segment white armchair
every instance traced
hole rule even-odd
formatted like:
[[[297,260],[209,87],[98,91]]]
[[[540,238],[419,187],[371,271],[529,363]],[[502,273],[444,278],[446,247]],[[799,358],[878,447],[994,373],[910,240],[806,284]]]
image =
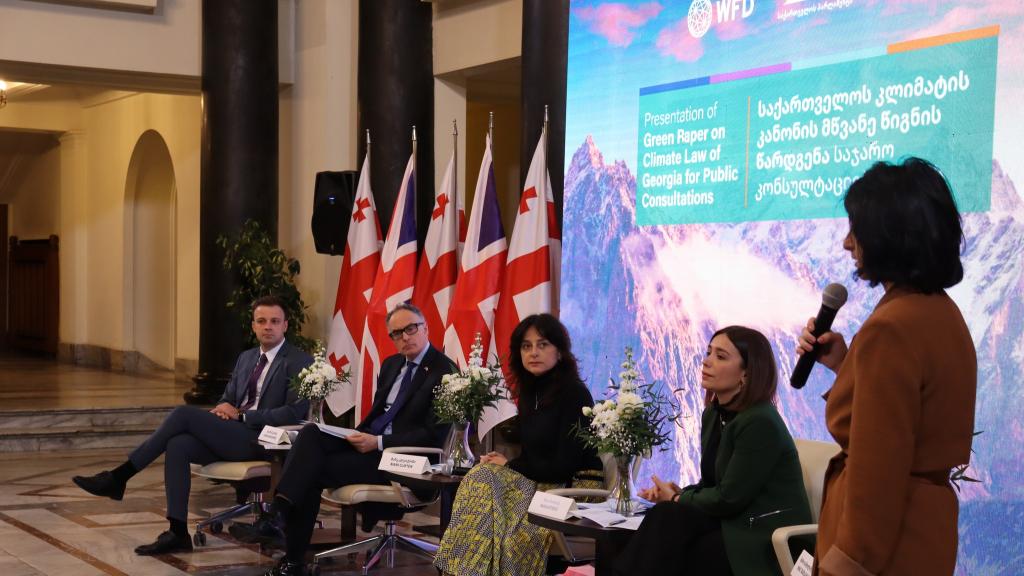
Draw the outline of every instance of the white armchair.
[[[361,569],[364,575],[383,557],[388,568],[394,567],[394,556],[396,549],[400,547],[431,560],[438,547],[434,544],[398,534],[395,527],[396,519],[404,513],[420,510],[434,501],[420,501],[411,490],[396,482],[389,485],[365,484],[354,484],[331,490],[325,490],[322,496],[323,500],[345,507],[356,507],[362,504],[381,504],[394,508],[396,513],[394,517],[385,518],[384,532],[380,535],[315,554],[311,574],[315,576],[319,576],[321,563],[328,559],[369,549],[367,560]],[[430,455],[443,456],[443,450],[437,448],[421,447],[390,447],[383,451],[405,454]]]
[[[803,475],[803,479],[810,506],[813,524],[797,525],[778,528],[772,533],[772,544],[783,575],[789,575],[793,569],[795,562],[790,550],[789,542],[793,537],[817,533],[818,527],[817,521],[819,516],[822,500],[825,474],[830,460],[841,450],[836,443],[797,439],[795,443],[798,451]]]

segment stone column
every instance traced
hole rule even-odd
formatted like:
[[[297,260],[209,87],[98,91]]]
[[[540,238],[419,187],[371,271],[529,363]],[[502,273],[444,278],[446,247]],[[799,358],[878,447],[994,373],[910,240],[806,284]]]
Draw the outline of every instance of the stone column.
[[[522,189],[543,123],[545,105],[549,106],[549,121],[547,163],[552,183],[552,189],[558,224],[562,223],[567,60],[569,12],[569,0],[523,0],[522,39],[522,73],[521,92],[522,112],[520,189]]]
[[[234,275],[223,270],[223,252],[215,243],[220,235],[236,236],[247,219],[257,220],[276,240],[278,205],[278,25],[276,0],[204,0],[202,8],[202,133],[201,140],[199,374],[194,378],[195,388],[184,396],[188,403],[213,403],[220,397],[244,341],[235,313],[225,307],[236,284]]]
[[[359,6],[359,53],[358,76],[360,163],[365,154],[365,130],[370,129],[372,138],[371,180],[382,229],[386,233],[403,174],[411,151],[411,127],[416,126],[418,143],[416,180],[418,236],[421,244],[425,237],[434,196],[432,30],[432,9],[430,4],[417,0],[361,0]]]

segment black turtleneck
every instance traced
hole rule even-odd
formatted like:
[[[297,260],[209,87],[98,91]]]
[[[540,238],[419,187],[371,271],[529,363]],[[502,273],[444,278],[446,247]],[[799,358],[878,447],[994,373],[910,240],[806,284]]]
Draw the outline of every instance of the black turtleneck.
[[[568,483],[577,471],[589,469],[601,470],[602,464],[595,451],[584,447],[573,431],[574,427],[587,425],[581,409],[585,406],[593,406],[593,399],[589,391],[581,381],[561,374],[553,370],[531,381],[520,383],[521,391],[518,402],[520,436],[522,449],[520,456],[508,462],[508,466],[535,482],[556,483]]]
[[[713,426],[706,450],[701,455],[701,479],[700,486],[705,488],[715,486],[717,482],[715,470],[716,459],[724,428],[735,416],[736,412],[722,407],[716,399],[712,401],[712,409],[716,413],[712,425]]]

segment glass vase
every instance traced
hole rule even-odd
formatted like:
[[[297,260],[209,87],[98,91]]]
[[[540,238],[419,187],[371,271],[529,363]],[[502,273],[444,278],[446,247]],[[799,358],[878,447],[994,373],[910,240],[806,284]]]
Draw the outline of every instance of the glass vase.
[[[448,444],[448,450],[446,455],[445,470],[451,473],[463,473],[473,467],[475,463],[475,458],[470,447],[469,437],[471,428],[469,423],[467,422],[453,425]]]
[[[616,476],[608,498],[614,505],[614,512],[627,517],[633,516],[637,509],[633,502],[634,488],[634,480],[633,476],[634,464],[637,456],[625,455],[616,455],[615,459],[616,465]]]
[[[323,407],[324,399],[320,398],[310,399],[310,408],[309,421],[318,424],[323,423]]]

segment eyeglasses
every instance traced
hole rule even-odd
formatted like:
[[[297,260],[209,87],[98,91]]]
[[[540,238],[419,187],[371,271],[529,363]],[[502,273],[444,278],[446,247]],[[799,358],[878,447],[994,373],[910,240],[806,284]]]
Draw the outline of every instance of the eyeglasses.
[[[400,340],[403,334],[407,336],[413,336],[419,331],[419,327],[423,325],[423,322],[416,322],[408,325],[403,328],[391,331],[388,334],[391,339],[395,341]]]

